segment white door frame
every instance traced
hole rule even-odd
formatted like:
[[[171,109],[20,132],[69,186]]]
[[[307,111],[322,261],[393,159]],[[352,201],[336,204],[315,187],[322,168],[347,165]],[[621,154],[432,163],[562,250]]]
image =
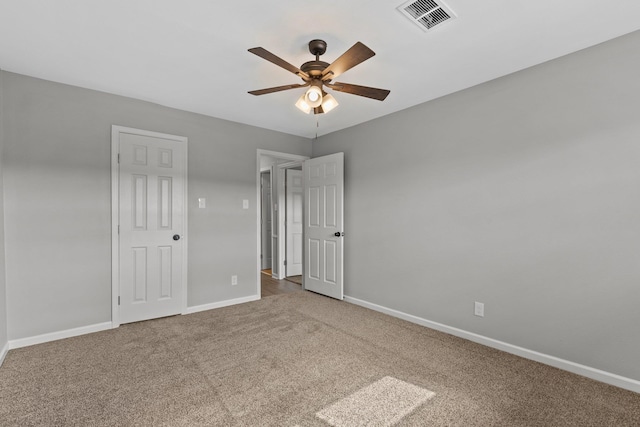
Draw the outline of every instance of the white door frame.
[[[111,274],[112,296],[112,303],[111,318],[112,328],[120,327],[119,304],[119,291],[120,287],[119,274],[120,267],[119,256],[119,161],[118,163],[120,134],[124,133],[150,137],[174,140],[185,144],[184,167],[185,178],[184,183],[184,241],[182,277],[181,285],[182,303],[181,313],[186,315],[187,307],[187,301],[188,231],[188,172],[187,168],[188,164],[188,138],[179,136],[121,126],[112,125],[111,148],[111,204],[112,208],[111,219],[112,255],[111,259],[112,269]]]
[[[261,195],[260,186],[260,161],[262,156],[266,156],[290,161],[287,163],[283,164],[283,166],[289,165],[293,162],[299,162],[300,164],[305,160],[309,159],[311,157],[306,156],[260,149],[257,149],[256,174],[256,206],[260,206],[260,199]],[[261,251],[261,216],[259,211],[257,210],[256,221],[257,219],[257,244],[256,263],[257,285],[256,294],[260,299],[261,295],[261,261],[260,257]],[[274,220],[272,216],[272,224]],[[272,204],[274,201],[272,197]],[[283,262],[280,259],[279,262]]]

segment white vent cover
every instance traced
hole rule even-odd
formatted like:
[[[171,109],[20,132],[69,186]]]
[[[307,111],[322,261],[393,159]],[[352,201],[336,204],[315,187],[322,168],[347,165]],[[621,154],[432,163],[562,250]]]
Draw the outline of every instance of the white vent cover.
[[[397,8],[397,9],[413,22],[425,31],[430,31],[435,27],[456,17],[453,11],[440,0],[436,1],[432,0],[411,0]]]

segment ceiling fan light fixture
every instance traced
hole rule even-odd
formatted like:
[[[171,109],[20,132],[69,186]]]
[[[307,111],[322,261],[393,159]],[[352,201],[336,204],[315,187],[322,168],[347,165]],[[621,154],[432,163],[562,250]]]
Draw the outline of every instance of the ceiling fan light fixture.
[[[330,94],[325,94],[323,98],[323,101],[321,105],[324,112],[325,113],[327,113],[332,110],[339,105],[339,104],[335,98]]]
[[[307,114],[309,114],[312,109],[312,107],[307,103],[305,99],[306,93],[299,98],[295,104],[296,107],[302,111]]]
[[[251,91],[248,92],[253,95],[261,95],[304,87],[309,89],[295,102],[296,107],[308,115],[313,110],[314,114],[322,114],[330,111],[338,106],[338,102],[329,94],[322,90],[324,86],[333,90],[382,101],[389,95],[390,91],[376,88],[361,86],[353,84],[331,82],[337,77],[348,70],[374,56],[376,53],[360,42],[356,43],[331,64],[322,61],[318,58],[326,52],[326,42],[317,39],[309,42],[309,51],[315,56],[315,60],[306,62],[298,68],[261,47],[249,49],[250,52],[300,77],[304,83],[286,85]],[[436,0],[412,0],[419,2]]]
[[[322,91],[320,87],[313,85],[305,92],[304,98],[305,102],[312,108],[319,107],[322,103],[323,99],[322,95]]]

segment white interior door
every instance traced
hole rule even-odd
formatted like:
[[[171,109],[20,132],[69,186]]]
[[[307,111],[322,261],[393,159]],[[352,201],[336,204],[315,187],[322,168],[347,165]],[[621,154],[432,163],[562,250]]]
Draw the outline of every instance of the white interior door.
[[[303,201],[304,195],[302,170],[286,169],[286,208],[287,212],[286,219],[286,227],[287,245],[286,250],[287,254],[286,259],[286,277],[302,275],[303,259]]]
[[[184,200],[186,189],[186,139],[172,139],[170,135],[161,136],[152,133],[142,134],[119,132],[119,216],[119,322],[126,323],[167,316],[181,313],[184,295],[183,270],[183,259],[186,210]]]
[[[307,160],[303,164],[303,168],[305,203],[304,222],[305,244],[304,287],[308,290],[339,299],[343,299],[343,218],[344,170],[344,152]]]

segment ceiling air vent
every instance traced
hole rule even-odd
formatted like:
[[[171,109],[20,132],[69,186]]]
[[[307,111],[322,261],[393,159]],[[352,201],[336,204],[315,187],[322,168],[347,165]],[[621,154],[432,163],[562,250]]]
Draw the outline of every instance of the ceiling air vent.
[[[430,31],[435,27],[456,17],[452,10],[439,0],[437,2],[433,0],[412,0],[398,7],[398,10],[413,22],[425,31]]]

